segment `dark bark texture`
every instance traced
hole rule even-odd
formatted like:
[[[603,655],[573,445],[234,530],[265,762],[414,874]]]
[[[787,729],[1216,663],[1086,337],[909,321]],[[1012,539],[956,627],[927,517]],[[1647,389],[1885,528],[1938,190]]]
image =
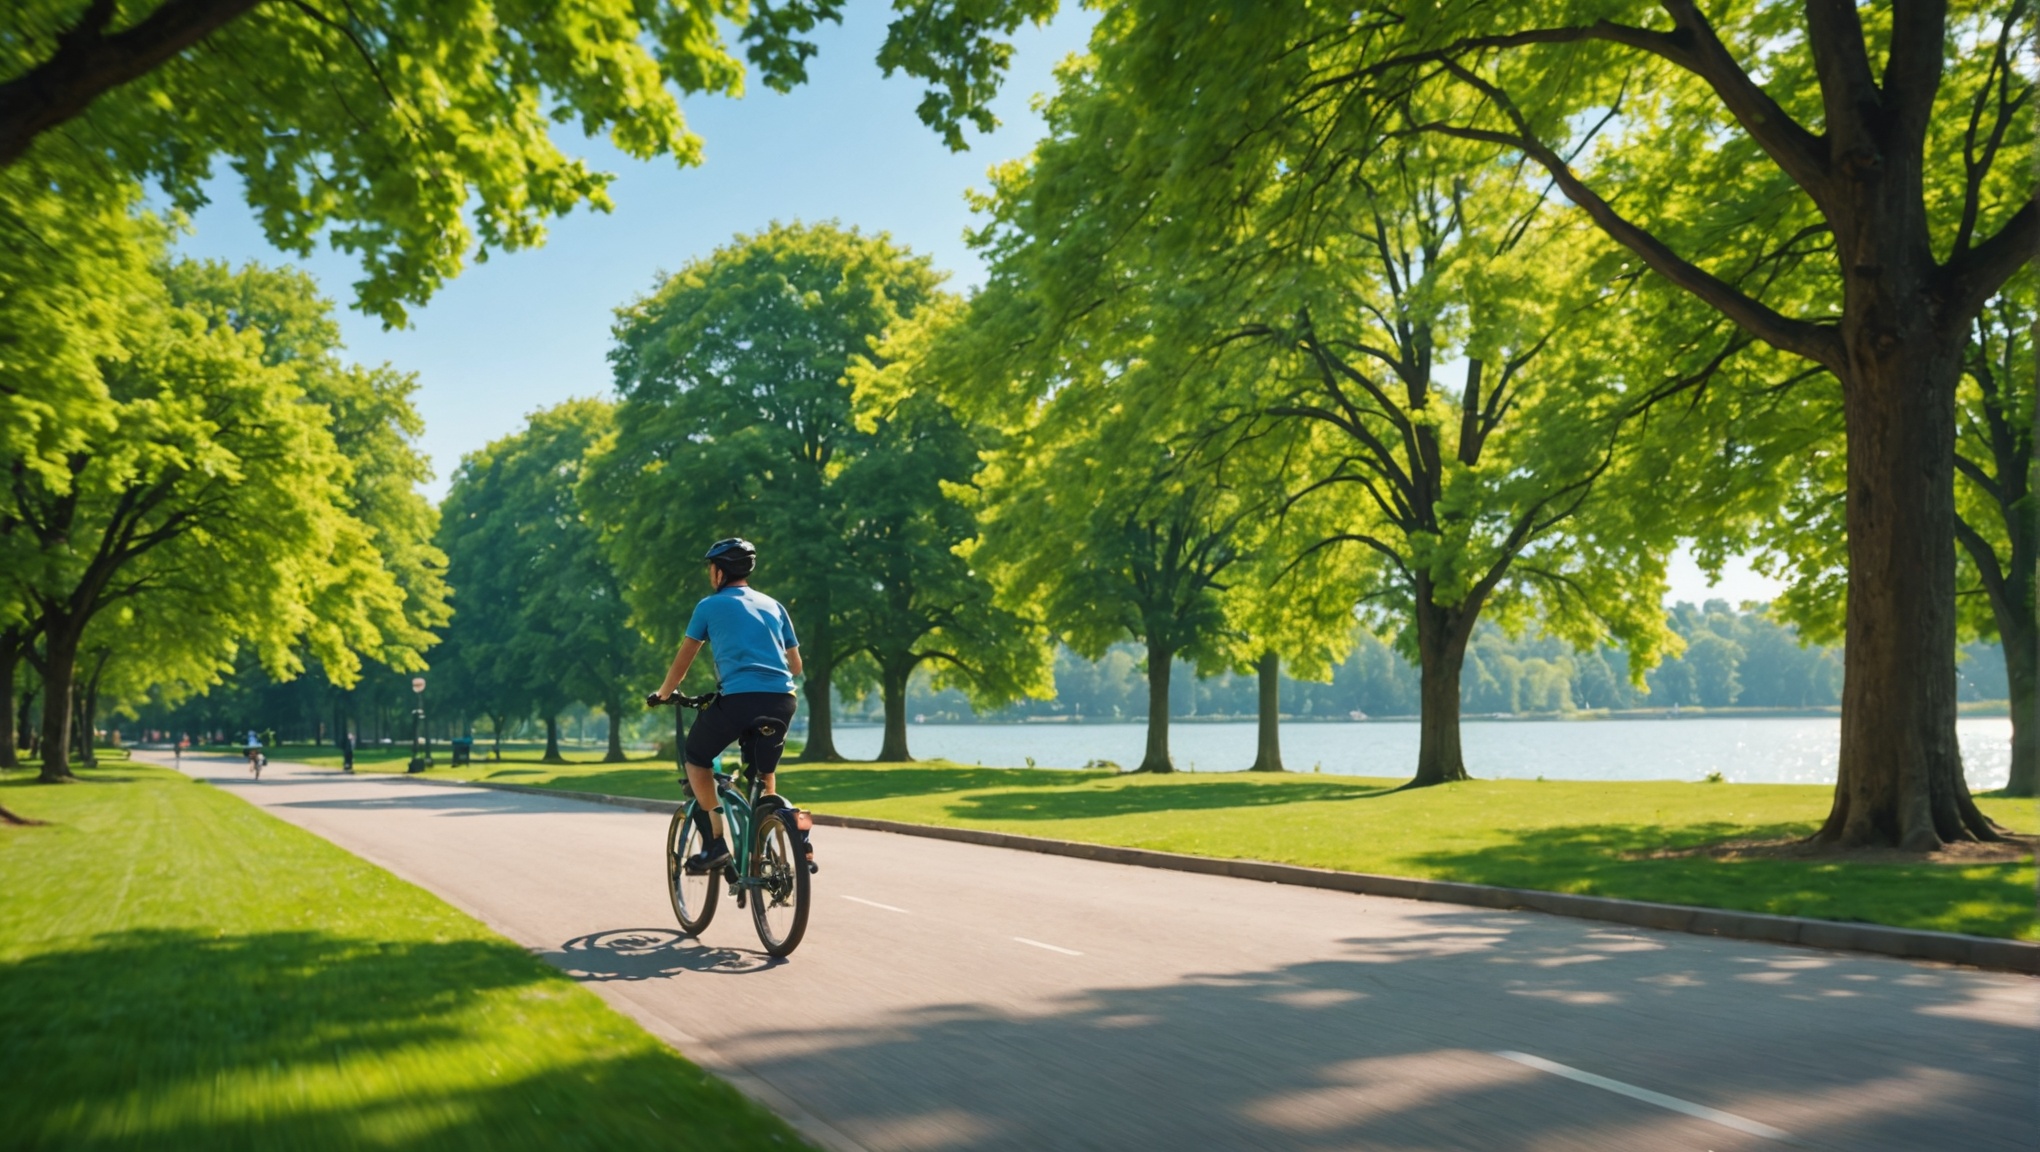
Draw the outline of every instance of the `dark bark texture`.
[[[881,670],[881,694],[884,718],[882,747],[877,756],[877,762],[906,762],[912,760],[908,744],[907,715],[907,694],[913,662],[896,658],[885,661]]]
[[[804,746],[798,760],[802,762],[839,762],[843,759],[833,742],[832,682],[834,657],[832,649],[833,638],[825,604],[801,647],[804,669],[801,697],[807,712],[807,725]]]
[[[1258,685],[1257,718],[1257,754],[1250,771],[1283,772],[1280,748],[1280,657],[1271,651],[1262,655],[1256,665]]]
[[[70,28],[58,35],[54,52],[30,70],[0,86],[0,167],[13,163],[26,153],[38,135],[83,113],[98,96],[153,71],[256,6],[259,0],[167,0],[138,22],[117,32],[108,30],[118,7],[114,0],[93,0]]]
[[[612,699],[604,704],[608,722],[608,733],[607,748],[604,759],[605,763],[623,762],[626,758],[622,742],[622,721],[623,707],[620,699]]]
[[[1148,647],[1147,673],[1149,705],[1144,756],[1137,772],[1168,773],[1175,771],[1169,749],[1169,694],[1171,667],[1174,653],[1170,648],[1150,643]]]
[[[1427,576],[1416,581],[1420,688],[1420,744],[1416,774],[1405,787],[1422,787],[1470,779],[1464,763],[1461,740],[1461,677],[1466,647],[1481,607],[1478,601],[1458,611],[1435,603]]]
[[[16,723],[16,705],[17,675],[22,660],[19,642],[15,633],[10,632],[0,636],[0,768],[19,768]]]
[[[559,728],[557,716],[547,716],[546,721],[546,745],[543,757],[543,763],[566,763],[559,750]]]

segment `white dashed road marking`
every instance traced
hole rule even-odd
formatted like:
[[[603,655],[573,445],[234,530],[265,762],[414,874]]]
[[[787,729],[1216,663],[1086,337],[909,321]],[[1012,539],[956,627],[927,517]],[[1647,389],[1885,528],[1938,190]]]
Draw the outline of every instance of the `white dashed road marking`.
[[[1494,1055],[1545,1072],[1746,1133],[1770,1139],[1792,1141],[1793,1137],[1785,1131],[1729,1113],[1593,1074],[1532,1055],[1511,1051],[1498,1051]]]
[[[1011,938],[1015,941],[1035,947],[1071,956],[1080,956],[1084,953],[1073,950],[1018,936]]]
[[[870,900],[843,894],[842,898],[872,907],[903,914],[910,914],[906,909]]]

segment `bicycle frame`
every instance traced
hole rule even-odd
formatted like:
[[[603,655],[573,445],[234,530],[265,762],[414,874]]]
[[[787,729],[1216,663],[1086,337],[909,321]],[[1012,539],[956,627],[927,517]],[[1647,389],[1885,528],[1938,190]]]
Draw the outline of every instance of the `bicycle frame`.
[[[764,882],[751,874],[752,841],[755,834],[754,808],[763,795],[763,780],[757,775],[749,775],[751,795],[747,796],[736,789],[734,777],[717,769],[711,769],[724,817],[725,832],[732,855],[730,886],[733,892],[760,887]],[[693,819],[700,802],[690,797],[686,807],[687,819]]]

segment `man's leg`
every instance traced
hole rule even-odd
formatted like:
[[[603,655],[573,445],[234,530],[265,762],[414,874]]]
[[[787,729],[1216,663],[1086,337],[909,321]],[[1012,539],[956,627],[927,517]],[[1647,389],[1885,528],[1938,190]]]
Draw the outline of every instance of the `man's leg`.
[[[690,762],[684,765],[690,789],[698,804],[709,813],[714,837],[720,840],[724,835],[724,819],[720,809],[712,769]]]

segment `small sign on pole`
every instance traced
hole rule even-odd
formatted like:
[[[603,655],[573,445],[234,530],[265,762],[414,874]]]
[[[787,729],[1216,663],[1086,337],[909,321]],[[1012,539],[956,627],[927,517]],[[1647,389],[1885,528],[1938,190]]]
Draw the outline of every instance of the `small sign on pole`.
[[[415,693],[422,693],[426,686],[425,678],[417,677],[412,680],[411,684]]]

